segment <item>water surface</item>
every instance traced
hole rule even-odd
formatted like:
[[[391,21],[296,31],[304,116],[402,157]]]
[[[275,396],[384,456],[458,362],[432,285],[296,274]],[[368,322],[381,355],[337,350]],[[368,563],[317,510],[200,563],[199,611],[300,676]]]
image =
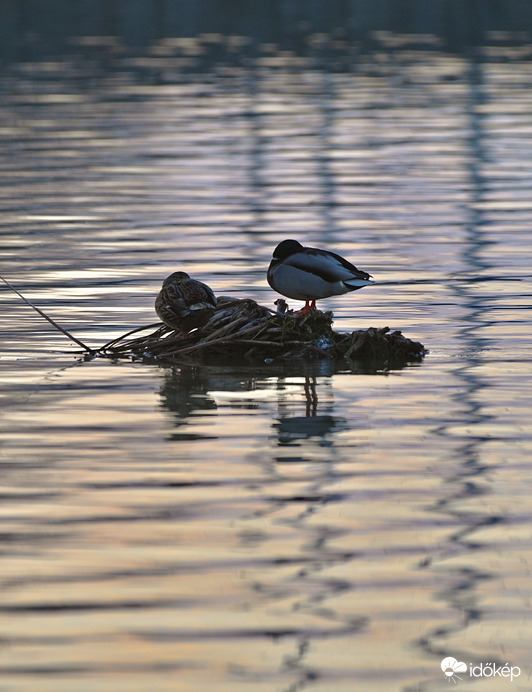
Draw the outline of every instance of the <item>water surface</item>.
[[[169,367],[76,358],[73,346],[6,288],[2,292],[2,375],[0,676],[5,690],[163,690],[328,691],[449,689],[439,663],[446,655],[469,662],[508,662],[523,669],[515,688],[530,686],[531,428],[530,298],[532,113],[530,47],[486,46],[465,56],[445,52],[428,36],[423,45],[388,35],[369,55],[345,46],[323,54],[323,36],[303,55],[264,44],[249,53],[238,40],[209,36],[199,39],[163,39],[144,54],[131,55],[111,41],[93,51],[7,66],[1,80],[0,179],[1,273],[66,328],[91,345],[101,344],[133,327],[154,322],[153,300],[164,277],[182,268],[223,294],[250,297],[272,307],[275,297],[264,277],[273,247],[286,236],[336,250],[376,277],[376,286],[323,302],[339,330],[388,325],[430,348],[426,361],[400,370],[365,372],[352,363],[278,363]],[[479,679],[474,689],[498,690],[510,682]]]

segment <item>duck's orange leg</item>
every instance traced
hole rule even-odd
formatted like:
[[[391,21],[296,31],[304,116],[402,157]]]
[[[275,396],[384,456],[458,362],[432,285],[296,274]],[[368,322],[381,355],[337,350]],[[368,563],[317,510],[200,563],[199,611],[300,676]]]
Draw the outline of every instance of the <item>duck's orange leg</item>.
[[[304,307],[299,311],[296,312],[297,315],[304,315],[312,311],[317,309],[316,306],[316,301],[314,300],[311,301],[307,300]]]

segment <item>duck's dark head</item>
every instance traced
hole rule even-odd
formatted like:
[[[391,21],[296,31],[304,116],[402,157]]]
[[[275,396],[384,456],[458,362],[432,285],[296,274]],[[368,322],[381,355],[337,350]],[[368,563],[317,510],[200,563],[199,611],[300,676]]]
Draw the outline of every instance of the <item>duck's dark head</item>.
[[[186,272],[179,271],[173,273],[164,280],[163,285],[164,286],[175,283],[179,283],[185,280],[190,278]]]
[[[292,239],[288,239],[281,242],[275,249],[273,253],[273,258],[280,260],[283,260],[300,251],[303,250],[303,246],[297,241]]]

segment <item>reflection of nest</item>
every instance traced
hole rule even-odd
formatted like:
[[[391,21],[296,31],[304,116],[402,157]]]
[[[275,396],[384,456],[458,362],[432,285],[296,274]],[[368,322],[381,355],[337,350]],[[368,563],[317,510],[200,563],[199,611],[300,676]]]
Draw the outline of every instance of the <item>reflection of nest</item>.
[[[333,313],[316,310],[301,316],[289,311],[275,313],[250,299],[241,300],[221,297],[213,317],[202,327],[185,336],[163,325],[144,336],[132,336],[151,327],[145,327],[129,332],[99,349],[100,353],[111,356],[171,362],[194,362],[235,357],[251,359],[270,359],[274,360],[327,358],[331,359],[345,357],[355,360],[374,360],[387,364],[420,361],[426,352],[422,344],[406,338],[399,331],[391,332],[388,327],[354,331],[350,334],[342,334],[332,331]],[[281,309],[286,305],[279,300]]]

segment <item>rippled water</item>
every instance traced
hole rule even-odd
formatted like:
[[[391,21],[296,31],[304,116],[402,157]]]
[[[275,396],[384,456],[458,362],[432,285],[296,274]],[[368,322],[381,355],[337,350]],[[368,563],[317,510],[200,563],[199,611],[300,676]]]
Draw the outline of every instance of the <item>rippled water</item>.
[[[343,49],[321,60],[319,41],[306,57],[265,45],[251,56],[235,38],[220,47],[215,36],[161,41],[144,57],[126,55],[111,43],[97,52],[6,68],[0,82],[1,273],[35,303],[85,342],[97,346],[133,327],[156,321],[152,303],[163,278],[178,267],[209,283],[218,294],[245,295],[271,306],[275,297],[264,279],[273,246],[285,236],[337,250],[376,277],[375,287],[326,301],[339,330],[389,325],[431,349],[423,364],[388,372],[362,373],[348,362],[168,368],[102,360],[79,362],[68,341],[7,289],[1,291],[2,353],[0,586],[0,677],[2,690],[143,691],[448,690],[439,662],[448,655],[469,662],[508,662],[523,669],[518,681],[478,679],[475,690],[527,689],[530,684],[531,436],[531,346],[532,98],[531,47],[489,46],[464,57],[384,36],[382,47],[367,55]]]

